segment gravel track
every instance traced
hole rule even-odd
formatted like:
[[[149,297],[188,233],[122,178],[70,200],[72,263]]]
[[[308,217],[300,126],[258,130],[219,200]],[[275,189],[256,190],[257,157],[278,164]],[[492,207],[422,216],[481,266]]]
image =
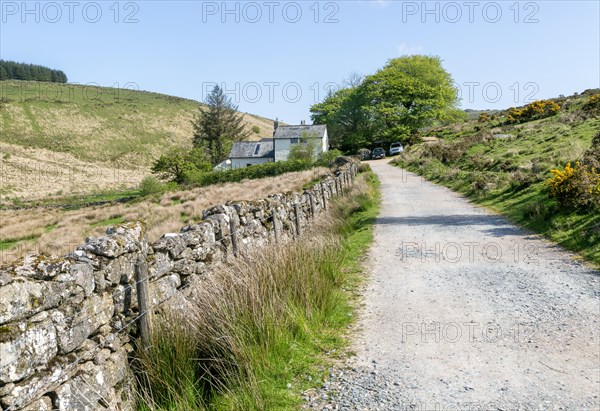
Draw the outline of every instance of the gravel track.
[[[364,291],[364,303],[354,335],[352,350],[357,354],[332,370],[329,381],[319,390],[306,393],[307,409],[371,410],[600,410],[600,273],[575,260],[573,255],[487,211],[473,205],[451,190],[430,183],[411,173],[380,161],[370,163],[382,182],[383,203],[375,230],[375,241],[368,259],[370,277]]]

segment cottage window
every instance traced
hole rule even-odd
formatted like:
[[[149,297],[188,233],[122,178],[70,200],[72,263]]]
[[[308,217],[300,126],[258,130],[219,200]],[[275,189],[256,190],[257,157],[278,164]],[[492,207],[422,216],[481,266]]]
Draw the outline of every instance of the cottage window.
[[[299,138],[291,138],[291,144],[298,144],[299,142]]]
[[[254,155],[257,155],[260,149],[260,144],[258,144],[257,143],[256,148],[254,152]]]

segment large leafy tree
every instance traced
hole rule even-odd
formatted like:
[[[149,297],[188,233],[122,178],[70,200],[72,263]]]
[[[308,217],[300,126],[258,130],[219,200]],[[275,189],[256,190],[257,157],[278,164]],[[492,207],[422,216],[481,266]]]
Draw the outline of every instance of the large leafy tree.
[[[372,133],[368,113],[362,108],[366,105],[365,97],[358,86],[352,86],[352,87],[341,89],[334,93],[330,93],[328,97],[321,103],[311,106],[311,118],[314,124],[327,124],[329,137],[331,146],[346,151],[351,151],[366,144],[370,139]]]
[[[205,101],[207,108],[199,107],[199,112],[193,123],[194,136],[193,137],[193,144],[195,148],[203,149],[207,157],[214,166],[225,160],[234,142],[246,139],[249,135],[242,114],[237,112],[237,106],[233,104],[230,98],[224,94],[221,88],[217,85],[213,89]]]
[[[390,60],[384,67],[365,79],[361,86],[368,102],[365,108],[370,114],[375,126],[374,137],[380,140],[390,142],[396,140],[408,140],[424,127],[431,125],[436,120],[443,120],[455,116],[459,99],[457,90],[454,86],[451,75],[442,67],[441,58],[433,56],[413,55]]]
[[[458,93],[453,84],[452,78],[443,68],[439,57],[415,55],[390,60],[383,68],[359,81],[352,82],[349,87],[331,94],[322,102],[311,107],[313,122],[327,124],[333,145],[346,151],[353,151],[365,146],[400,141],[407,143],[414,142],[419,130],[435,122],[456,118],[458,114]]]

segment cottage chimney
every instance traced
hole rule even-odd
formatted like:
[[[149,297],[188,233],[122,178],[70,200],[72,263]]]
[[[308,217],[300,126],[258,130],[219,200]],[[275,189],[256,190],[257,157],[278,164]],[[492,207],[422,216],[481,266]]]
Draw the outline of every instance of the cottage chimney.
[[[273,141],[273,157],[272,161],[275,162],[276,158],[275,159],[276,153],[276,142],[275,135],[279,125],[278,116],[274,122]]]
[[[305,125],[305,120],[301,120],[301,124],[300,122],[301,125]]]

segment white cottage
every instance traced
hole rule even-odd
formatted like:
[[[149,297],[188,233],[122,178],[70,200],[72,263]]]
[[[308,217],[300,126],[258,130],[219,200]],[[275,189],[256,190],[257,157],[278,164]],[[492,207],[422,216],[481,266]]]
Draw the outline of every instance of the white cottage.
[[[273,139],[269,138],[264,138],[259,141],[246,142],[246,141],[234,143],[225,166],[220,168],[240,168],[273,161],[274,157],[273,150]]]
[[[275,161],[284,161],[288,159],[292,146],[296,144],[307,144],[311,141],[315,143],[315,156],[328,151],[329,145],[326,125],[307,125],[303,124],[299,125],[278,126],[278,122],[275,122],[275,131],[273,140],[274,144],[274,156]]]
[[[264,138],[259,141],[246,141],[234,143],[229,155],[228,159],[216,166],[215,169],[221,170],[225,169],[238,168],[275,161],[285,161],[288,159],[292,146],[299,144],[307,144],[311,141],[315,143],[315,155],[328,151],[329,145],[328,141],[327,128],[325,125],[307,125],[303,122],[299,125],[293,125],[279,126],[279,122],[275,120],[273,138]]]

